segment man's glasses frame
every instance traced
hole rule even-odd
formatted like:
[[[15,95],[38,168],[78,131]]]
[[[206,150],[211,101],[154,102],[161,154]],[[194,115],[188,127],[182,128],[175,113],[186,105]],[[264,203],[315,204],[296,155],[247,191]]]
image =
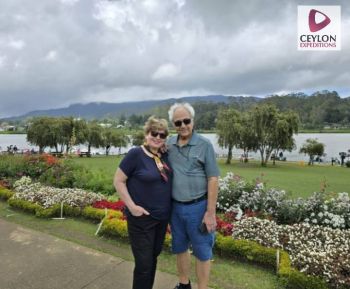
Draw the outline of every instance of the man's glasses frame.
[[[165,139],[167,138],[167,134],[166,133],[162,133],[155,131],[150,131],[150,135],[153,137],[155,137],[155,138],[159,136],[161,139]]]
[[[188,125],[193,121],[189,118],[186,118],[182,120],[178,120],[174,122],[174,125],[177,127],[181,127],[183,122],[185,124],[183,125]]]

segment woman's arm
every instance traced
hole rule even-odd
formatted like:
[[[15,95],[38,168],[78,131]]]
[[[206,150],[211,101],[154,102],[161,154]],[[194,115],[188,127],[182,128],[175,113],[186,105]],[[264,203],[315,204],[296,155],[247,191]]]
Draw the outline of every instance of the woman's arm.
[[[135,204],[131,198],[126,185],[127,177],[124,173],[120,168],[118,168],[115,174],[113,183],[116,190],[119,194],[121,198],[133,216],[149,215],[149,212],[142,207]]]

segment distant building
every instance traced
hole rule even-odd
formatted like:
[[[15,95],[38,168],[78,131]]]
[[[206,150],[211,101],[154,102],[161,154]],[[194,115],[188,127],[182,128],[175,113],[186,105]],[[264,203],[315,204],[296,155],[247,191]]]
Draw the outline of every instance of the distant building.
[[[113,124],[105,123],[100,123],[99,125],[104,128],[110,128],[112,125]]]

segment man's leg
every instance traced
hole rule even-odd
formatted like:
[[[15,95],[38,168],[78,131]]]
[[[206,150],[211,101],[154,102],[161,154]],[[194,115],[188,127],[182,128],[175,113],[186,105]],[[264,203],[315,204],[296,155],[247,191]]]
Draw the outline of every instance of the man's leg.
[[[200,260],[196,258],[196,273],[197,279],[198,289],[207,289],[208,284],[209,280],[210,270],[211,266],[211,262],[210,260],[206,261],[200,261]]]
[[[191,262],[191,258],[188,250],[186,252],[178,254],[177,255],[177,266],[179,281],[182,284],[188,284],[189,282],[190,270]]]

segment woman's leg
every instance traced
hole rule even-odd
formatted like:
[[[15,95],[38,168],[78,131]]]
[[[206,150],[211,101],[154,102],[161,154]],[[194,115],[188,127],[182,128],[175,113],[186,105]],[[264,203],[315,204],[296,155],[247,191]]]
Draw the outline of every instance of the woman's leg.
[[[157,262],[157,258],[161,252],[165,237],[168,224],[168,221],[158,221],[155,232],[155,237],[153,255],[152,274],[152,287],[154,282],[156,272]]]
[[[134,217],[130,216],[128,219],[128,230],[131,246],[135,261],[134,275],[133,280],[133,289],[152,289],[154,281],[157,262],[157,256],[160,254],[166,231],[166,225],[159,221],[149,216]]]

